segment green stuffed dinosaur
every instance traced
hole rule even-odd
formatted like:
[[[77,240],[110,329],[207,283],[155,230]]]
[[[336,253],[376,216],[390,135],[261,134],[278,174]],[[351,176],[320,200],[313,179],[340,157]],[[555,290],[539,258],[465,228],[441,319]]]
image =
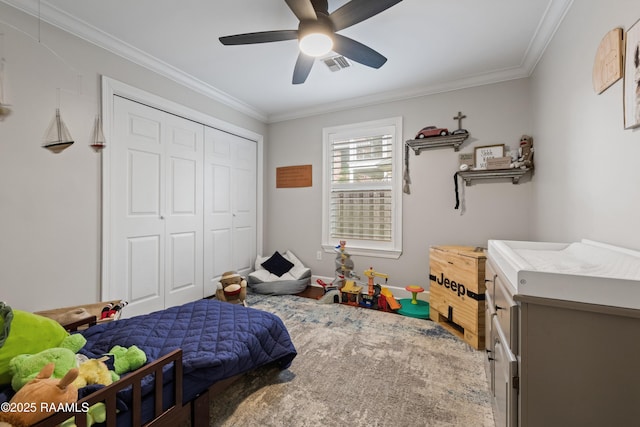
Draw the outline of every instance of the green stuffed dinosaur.
[[[13,309],[5,303],[0,301],[0,384],[7,384],[11,382],[11,374],[9,370],[9,363],[12,358],[21,354],[34,354],[49,348],[59,347],[69,334],[60,324],[51,319],[31,313]]]
[[[114,356],[114,370],[116,374],[121,375],[139,368],[145,364],[147,360],[146,355],[141,349],[134,345],[128,348],[116,345],[107,353]]]
[[[55,362],[55,368],[51,378],[63,378],[70,369],[77,367],[76,352],[80,350],[86,343],[86,339],[80,334],[69,335],[60,342],[59,346],[46,349],[34,354],[21,354],[14,357],[9,361],[9,370],[11,374],[11,382],[12,388],[16,391],[20,390],[23,386],[36,377],[42,368],[51,362]]]

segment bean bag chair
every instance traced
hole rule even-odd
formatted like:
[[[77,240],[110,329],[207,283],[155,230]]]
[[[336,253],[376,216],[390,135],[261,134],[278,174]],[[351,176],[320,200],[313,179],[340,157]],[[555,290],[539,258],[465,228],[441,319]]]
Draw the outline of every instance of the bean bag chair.
[[[255,271],[249,274],[247,280],[248,286],[252,292],[268,295],[279,295],[296,294],[304,291],[311,281],[311,270],[303,265],[301,261],[290,251],[287,250],[283,255],[276,250],[273,255],[267,257],[257,256],[255,263]]]

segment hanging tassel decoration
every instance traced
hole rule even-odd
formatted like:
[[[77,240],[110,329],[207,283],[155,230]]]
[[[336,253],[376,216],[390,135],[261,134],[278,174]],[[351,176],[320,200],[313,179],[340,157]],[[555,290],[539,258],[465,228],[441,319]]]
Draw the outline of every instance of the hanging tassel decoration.
[[[458,186],[458,178],[459,174],[460,173],[456,172],[453,177],[454,181],[455,195],[456,203],[454,208],[455,210],[459,209],[460,204]]]
[[[409,171],[409,146],[405,144],[405,168],[403,176],[404,181],[403,192],[403,193],[408,194],[410,194],[410,187],[411,181]]]

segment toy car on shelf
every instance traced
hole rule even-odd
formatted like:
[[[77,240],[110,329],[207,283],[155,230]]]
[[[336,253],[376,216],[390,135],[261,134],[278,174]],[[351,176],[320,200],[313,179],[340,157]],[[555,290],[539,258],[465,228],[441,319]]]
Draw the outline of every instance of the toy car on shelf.
[[[451,135],[461,135],[468,134],[468,131],[465,129],[458,129],[451,132]]]
[[[429,137],[440,136],[445,136],[449,134],[448,129],[444,128],[439,128],[435,126],[427,126],[419,131],[415,138],[416,139],[421,139]]]

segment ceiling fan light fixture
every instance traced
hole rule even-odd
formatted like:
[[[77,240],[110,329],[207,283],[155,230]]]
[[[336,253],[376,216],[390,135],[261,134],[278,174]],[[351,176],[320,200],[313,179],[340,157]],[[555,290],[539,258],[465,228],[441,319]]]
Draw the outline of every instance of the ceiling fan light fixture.
[[[323,56],[331,51],[333,47],[333,39],[328,34],[320,32],[315,32],[304,35],[300,38],[299,45],[301,51],[307,55],[315,57]]]

